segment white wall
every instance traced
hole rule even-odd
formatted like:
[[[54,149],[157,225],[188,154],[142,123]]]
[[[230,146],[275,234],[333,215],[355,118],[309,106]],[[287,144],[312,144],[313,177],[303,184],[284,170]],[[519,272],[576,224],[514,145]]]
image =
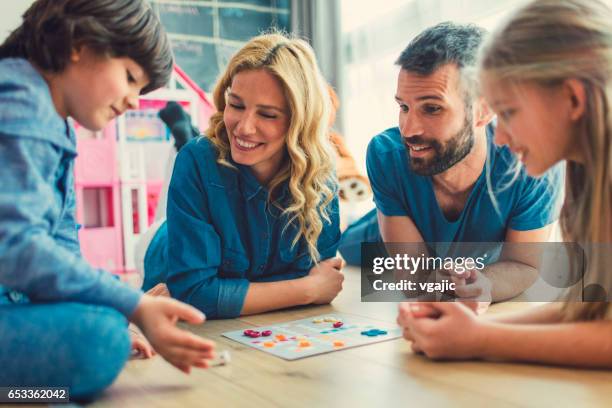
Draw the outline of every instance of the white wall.
[[[13,29],[19,26],[21,22],[21,16],[33,2],[33,0],[11,0],[9,1],[5,0],[1,2],[0,9],[0,43],[3,42]]]

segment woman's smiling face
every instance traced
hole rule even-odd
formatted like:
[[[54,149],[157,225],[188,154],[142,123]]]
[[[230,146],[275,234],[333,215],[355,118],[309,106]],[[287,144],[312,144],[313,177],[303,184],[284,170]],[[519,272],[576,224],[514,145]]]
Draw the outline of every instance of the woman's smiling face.
[[[250,166],[260,183],[265,184],[273,177],[282,162],[285,150],[285,140],[290,124],[290,110],[280,81],[273,75],[265,69],[241,71],[233,77],[231,85],[228,89],[226,105],[223,116],[229,140],[232,159],[237,163]]]

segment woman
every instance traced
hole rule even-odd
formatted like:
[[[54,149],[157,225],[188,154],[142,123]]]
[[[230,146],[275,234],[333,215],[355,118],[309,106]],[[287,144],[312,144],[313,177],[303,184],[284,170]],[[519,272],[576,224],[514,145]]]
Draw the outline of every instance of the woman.
[[[166,283],[171,295],[196,307],[209,317],[225,318],[311,303],[329,303],[342,288],[341,260],[335,257],[340,235],[337,192],[328,133],[329,99],[325,83],[319,71],[313,51],[306,42],[275,33],[255,37],[233,56],[214,90],[214,101],[218,111],[212,116],[207,134],[185,145],[178,154],[168,192],[167,219],[154,233],[145,255],[144,264],[145,279],[143,288],[148,289],[161,282]]]

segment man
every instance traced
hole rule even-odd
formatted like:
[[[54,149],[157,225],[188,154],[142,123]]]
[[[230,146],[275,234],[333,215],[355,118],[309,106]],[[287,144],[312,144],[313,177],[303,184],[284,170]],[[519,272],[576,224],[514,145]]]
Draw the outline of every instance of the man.
[[[403,243],[434,242],[507,242],[511,243],[544,242],[548,240],[552,222],[556,219],[561,186],[561,173],[558,169],[547,177],[536,179],[527,176],[524,170],[514,171],[516,160],[507,148],[494,145],[493,116],[483,99],[474,92],[476,86],[469,80],[469,70],[475,63],[477,51],[483,37],[483,30],[475,26],[441,23],[424,31],[409,44],[396,62],[400,67],[395,98],[399,107],[399,126],[388,129],[373,138],[368,147],[367,168],[377,209],[348,228],[343,235],[340,250],[349,263],[359,262],[359,243],[366,241],[378,241]],[[505,254],[481,271],[471,271],[455,292],[458,297],[476,299],[488,290],[494,302],[516,296],[532,284],[538,275],[534,263],[521,258],[520,250],[511,255]]]

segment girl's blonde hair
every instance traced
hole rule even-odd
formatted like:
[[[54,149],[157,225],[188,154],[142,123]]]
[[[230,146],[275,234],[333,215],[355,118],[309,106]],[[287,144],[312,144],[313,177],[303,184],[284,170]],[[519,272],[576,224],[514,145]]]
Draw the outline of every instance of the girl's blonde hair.
[[[612,275],[602,260],[602,246],[596,243],[612,243],[612,116],[610,112],[612,105],[612,11],[599,0],[536,0],[523,7],[505,24],[491,36],[482,48],[479,65],[480,72],[497,80],[512,83],[530,82],[546,87],[554,87],[571,78],[581,80],[586,92],[586,108],[583,116],[574,129],[574,135],[577,145],[584,157],[584,163],[568,162],[566,169],[566,196],[560,219],[564,239],[585,245],[586,256],[589,261],[585,276],[590,276],[607,290],[611,289]],[[566,320],[596,319],[605,316],[610,305],[606,302],[568,302],[564,308]]]
[[[294,247],[303,236],[310,256],[314,261],[318,261],[317,240],[323,228],[323,221],[331,223],[327,209],[335,194],[333,156],[328,134],[330,102],[326,84],[319,70],[314,52],[306,41],[275,32],[254,37],[234,55],[215,86],[213,97],[217,111],[211,118],[206,135],[218,149],[218,163],[233,167],[228,160],[230,149],[227,132],[223,118],[223,112],[226,106],[226,96],[235,75],[241,71],[264,69],[276,77],[281,84],[290,110],[290,126],[285,140],[287,155],[278,172],[268,184],[269,201],[278,206],[276,199],[281,185],[287,181],[290,199],[285,208],[281,208],[289,221],[287,226],[297,222],[297,233],[292,242]]]

